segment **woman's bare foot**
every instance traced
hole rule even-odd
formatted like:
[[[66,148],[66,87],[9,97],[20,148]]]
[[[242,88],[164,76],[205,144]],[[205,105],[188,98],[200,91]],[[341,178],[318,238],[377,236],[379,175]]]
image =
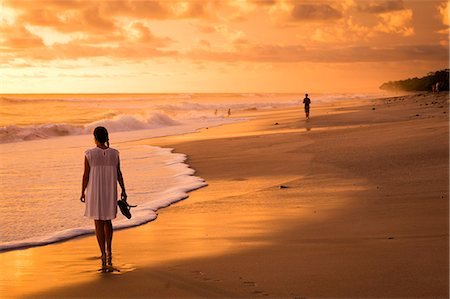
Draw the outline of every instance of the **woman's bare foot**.
[[[112,256],[113,255],[109,254],[107,256],[107,264],[110,268],[112,265]]]

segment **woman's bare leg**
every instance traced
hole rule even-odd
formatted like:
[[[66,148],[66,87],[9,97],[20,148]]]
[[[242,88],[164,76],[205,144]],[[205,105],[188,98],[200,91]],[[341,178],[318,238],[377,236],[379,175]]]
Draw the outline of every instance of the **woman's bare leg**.
[[[102,256],[102,260],[105,256],[106,258],[105,245],[105,238],[104,221],[100,220],[95,220],[95,228],[97,240],[101,251]]]
[[[106,244],[108,260],[108,263],[111,264],[112,250],[112,245],[113,229],[111,220],[106,220],[108,221],[104,221],[104,229]]]

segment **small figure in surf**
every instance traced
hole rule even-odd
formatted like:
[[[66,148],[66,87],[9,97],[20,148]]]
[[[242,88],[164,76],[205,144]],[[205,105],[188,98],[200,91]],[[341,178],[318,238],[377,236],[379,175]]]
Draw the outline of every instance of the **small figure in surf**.
[[[231,108],[229,108],[227,113],[228,117],[231,116]]]
[[[306,116],[306,119],[309,119],[310,104],[311,102],[310,97],[309,99],[308,94],[305,94],[305,98],[303,100],[304,108]]]
[[[116,218],[117,210],[117,181],[122,189],[121,195],[121,199],[126,201],[127,197],[122,174],[120,167],[119,152],[115,149],[109,147],[109,140],[107,128],[102,127],[96,127],[93,133],[96,147],[85,151],[84,172],[82,182],[82,188],[80,201],[85,203],[85,216],[94,220],[97,239],[101,252],[102,268],[99,270],[111,272],[115,270],[112,266],[112,243],[113,229],[111,220]]]

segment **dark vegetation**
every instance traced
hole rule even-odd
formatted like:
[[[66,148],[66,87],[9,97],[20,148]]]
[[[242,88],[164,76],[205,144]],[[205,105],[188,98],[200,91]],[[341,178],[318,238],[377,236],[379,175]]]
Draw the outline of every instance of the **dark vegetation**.
[[[380,89],[385,90],[391,90],[414,91],[449,91],[449,69],[447,69],[429,73],[425,76],[420,78],[415,77],[404,80],[395,81],[391,81],[384,83],[380,86]],[[435,90],[436,84],[438,84],[438,90]]]

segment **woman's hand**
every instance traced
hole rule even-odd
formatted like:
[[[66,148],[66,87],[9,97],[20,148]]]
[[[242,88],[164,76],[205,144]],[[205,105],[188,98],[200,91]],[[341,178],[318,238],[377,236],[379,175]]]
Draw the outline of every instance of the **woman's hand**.
[[[80,201],[84,203],[85,201],[85,195],[86,194],[82,193],[80,199]]]
[[[122,190],[121,195],[121,199],[125,201],[127,201],[127,195],[125,191],[126,190]]]

